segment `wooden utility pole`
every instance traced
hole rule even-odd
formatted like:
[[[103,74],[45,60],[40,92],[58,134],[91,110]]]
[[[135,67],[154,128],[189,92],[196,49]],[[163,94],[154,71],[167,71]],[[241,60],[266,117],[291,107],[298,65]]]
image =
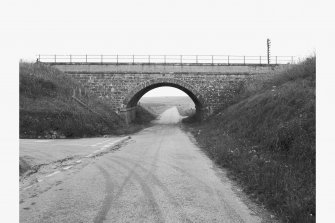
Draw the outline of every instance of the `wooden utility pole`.
[[[269,65],[270,63],[270,49],[271,43],[270,39],[267,39],[267,59]]]

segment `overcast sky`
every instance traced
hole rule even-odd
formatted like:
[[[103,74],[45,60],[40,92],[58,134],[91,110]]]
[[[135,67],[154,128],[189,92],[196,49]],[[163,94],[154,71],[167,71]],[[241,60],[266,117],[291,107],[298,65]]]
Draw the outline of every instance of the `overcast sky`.
[[[323,14],[315,16],[315,12],[321,4],[308,0],[285,0],[275,1],[263,0],[243,1],[237,0],[225,1],[206,0],[202,1],[190,0],[144,0],[138,1],[123,0],[117,1],[105,0],[86,1],[64,0],[50,1],[46,0],[20,1],[11,0],[0,4],[7,6],[0,9],[1,23],[5,23],[4,32],[11,33],[11,41],[15,42],[11,51],[16,51],[20,59],[30,60],[34,61],[37,54],[178,54],[193,54],[250,55],[266,55],[266,39],[270,38],[272,42],[272,55],[305,57],[315,52],[316,44],[317,23],[321,20],[326,20]]]
[[[16,40],[21,59],[34,59],[36,54],[171,54],[209,54],[266,55],[266,38],[270,38],[272,42],[272,55],[282,55],[305,56],[313,52],[315,48],[316,32],[315,27],[318,21],[313,15],[319,6],[316,1],[304,0],[289,0],[271,1],[267,0],[239,1],[208,0],[204,1],[189,0],[144,0],[138,1],[123,0],[117,1],[105,0],[86,1],[64,0],[50,1],[46,0],[18,1],[13,0],[6,3],[7,8],[2,8],[1,14],[7,16],[6,20],[10,19],[11,25],[18,26]]]

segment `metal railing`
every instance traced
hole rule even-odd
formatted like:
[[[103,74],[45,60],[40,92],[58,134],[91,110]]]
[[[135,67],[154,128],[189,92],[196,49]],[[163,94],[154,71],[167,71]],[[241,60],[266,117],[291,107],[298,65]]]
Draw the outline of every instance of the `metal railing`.
[[[133,64],[137,63],[148,64],[206,64],[219,65],[242,64],[268,64],[268,56],[245,56],[223,55],[38,55],[36,60],[40,62],[51,63],[103,63],[126,64]],[[270,64],[292,64],[296,62],[294,56],[270,56]]]

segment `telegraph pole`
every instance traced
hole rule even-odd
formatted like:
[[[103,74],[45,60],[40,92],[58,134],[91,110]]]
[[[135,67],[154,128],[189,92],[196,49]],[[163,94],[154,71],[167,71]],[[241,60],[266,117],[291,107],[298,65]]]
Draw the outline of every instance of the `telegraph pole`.
[[[270,50],[271,42],[269,38],[267,40],[267,59],[269,65],[270,63]]]

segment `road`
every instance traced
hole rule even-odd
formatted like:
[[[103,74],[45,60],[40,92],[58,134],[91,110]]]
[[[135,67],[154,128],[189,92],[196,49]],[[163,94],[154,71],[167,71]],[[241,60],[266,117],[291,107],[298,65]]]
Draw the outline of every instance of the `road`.
[[[237,192],[236,186],[227,178],[224,171],[216,167],[213,163],[196,145],[193,139],[176,124],[181,119],[175,107],[164,112],[157,121],[155,125],[131,136],[129,140],[116,150],[110,151],[98,156],[86,158],[66,171],[54,169],[55,172],[48,175],[36,174],[34,183],[27,187],[20,189],[20,222],[92,222],[96,223],[105,222],[262,222],[262,218],[256,212],[253,205],[244,196]]]
[[[56,162],[68,158],[78,158],[86,155],[91,153],[104,146],[109,146],[123,137],[98,137],[96,138],[67,139],[20,139],[20,158],[32,163],[34,165],[46,164]]]

